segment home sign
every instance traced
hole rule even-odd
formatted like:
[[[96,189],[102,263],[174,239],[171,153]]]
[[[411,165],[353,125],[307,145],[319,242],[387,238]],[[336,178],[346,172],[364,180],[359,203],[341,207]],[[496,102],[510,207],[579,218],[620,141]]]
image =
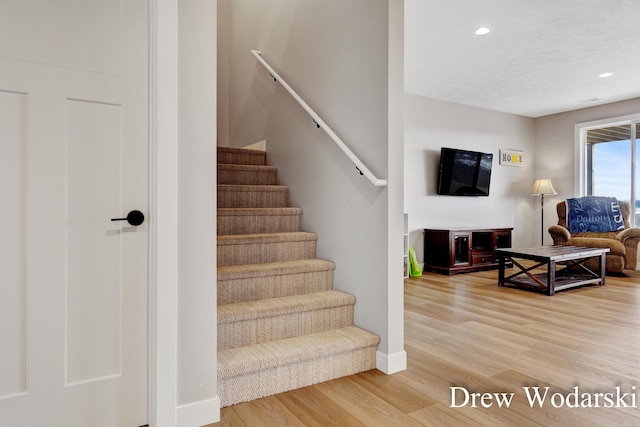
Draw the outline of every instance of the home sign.
[[[499,149],[499,164],[509,166],[516,166],[520,167],[524,166],[524,151],[520,150],[506,149]]]

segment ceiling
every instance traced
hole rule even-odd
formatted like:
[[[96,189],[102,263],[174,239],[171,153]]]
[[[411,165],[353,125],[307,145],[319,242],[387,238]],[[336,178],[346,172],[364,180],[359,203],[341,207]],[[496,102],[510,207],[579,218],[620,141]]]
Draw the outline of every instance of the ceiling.
[[[405,91],[411,94],[530,117],[536,117],[628,99],[640,97],[640,0],[405,0]],[[492,31],[483,36],[474,35],[475,30],[483,25]],[[615,73],[604,79],[597,76],[606,72]]]

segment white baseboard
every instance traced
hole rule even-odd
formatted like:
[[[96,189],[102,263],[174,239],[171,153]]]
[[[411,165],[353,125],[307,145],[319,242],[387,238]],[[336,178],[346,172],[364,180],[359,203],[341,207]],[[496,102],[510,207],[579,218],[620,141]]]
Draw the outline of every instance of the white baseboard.
[[[177,427],[199,427],[220,421],[220,400],[217,396],[213,399],[211,399],[178,406],[176,411]]]
[[[376,368],[381,371],[389,375],[392,374],[403,371],[407,369],[407,355],[405,351],[400,352],[389,355],[376,351]]]

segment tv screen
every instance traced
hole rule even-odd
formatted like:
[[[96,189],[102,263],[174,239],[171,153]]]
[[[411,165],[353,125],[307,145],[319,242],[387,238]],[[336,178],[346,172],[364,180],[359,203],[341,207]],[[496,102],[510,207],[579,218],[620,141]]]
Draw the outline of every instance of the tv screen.
[[[438,180],[437,193],[443,195],[468,196],[488,196],[490,183],[492,162],[493,154],[464,150],[448,148],[441,148],[440,166]]]

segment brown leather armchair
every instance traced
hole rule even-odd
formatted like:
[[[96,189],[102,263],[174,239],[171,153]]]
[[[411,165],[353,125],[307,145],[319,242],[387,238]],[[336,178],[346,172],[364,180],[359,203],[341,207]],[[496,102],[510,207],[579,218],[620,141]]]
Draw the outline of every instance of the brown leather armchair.
[[[606,232],[584,232],[571,234],[567,228],[566,215],[566,201],[558,202],[556,207],[558,215],[558,224],[550,226],[548,231],[553,239],[554,245],[566,245],[596,248],[609,248],[610,250],[606,256],[606,272],[620,273],[625,269],[636,269],[638,245],[640,242],[640,228],[631,228],[629,221],[630,207],[628,202],[619,201],[620,209],[623,216],[625,230]]]

